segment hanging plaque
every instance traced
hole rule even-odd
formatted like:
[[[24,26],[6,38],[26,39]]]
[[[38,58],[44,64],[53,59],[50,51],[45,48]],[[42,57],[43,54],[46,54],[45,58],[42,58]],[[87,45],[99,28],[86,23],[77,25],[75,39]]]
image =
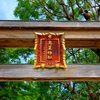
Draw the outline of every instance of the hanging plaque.
[[[64,56],[65,50],[65,42],[63,38],[63,33],[58,33],[60,34],[54,33],[37,33],[36,31],[35,35],[36,34],[35,46],[34,50],[35,48],[35,56],[34,67],[37,68],[66,68],[65,55]]]

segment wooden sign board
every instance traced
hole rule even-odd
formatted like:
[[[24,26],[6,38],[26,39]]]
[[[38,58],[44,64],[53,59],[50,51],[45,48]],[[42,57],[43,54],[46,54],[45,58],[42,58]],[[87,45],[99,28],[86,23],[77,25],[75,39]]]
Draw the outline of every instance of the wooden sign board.
[[[65,42],[63,38],[63,33],[58,33],[60,34],[54,33],[50,33],[51,32],[47,33],[43,34],[45,33],[36,33],[36,37],[35,46],[36,57],[34,67],[37,68],[45,68],[43,67],[48,68],[55,68],[53,67],[60,68],[66,68],[65,55],[64,56],[65,46]]]

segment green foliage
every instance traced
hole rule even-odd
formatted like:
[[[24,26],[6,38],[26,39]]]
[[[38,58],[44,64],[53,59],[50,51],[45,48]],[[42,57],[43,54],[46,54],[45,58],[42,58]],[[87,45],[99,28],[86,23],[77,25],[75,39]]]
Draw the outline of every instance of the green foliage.
[[[87,10],[90,14],[91,18],[89,18],[93,21],[97,19],[99,20],[99,18],[97,18],[97,8],[95,6],[95,0],[94,1],[88,0],[63,0],[65,1],[61,0],[16,0],[18,1],[18,5],[15,10],[14,13],[15,16],[20,18],[22,20],[57,20],[66,21],[64,20],[68,21],[69,19],[69,21],[73,20],[78,21],[83,21],[87,20],[84,16],[84,10]]]
[[[0,51],[0,62],[1,64],[5,63],[6,64],[15,63],[19,64],[17,63],[22,63],[23,61],[27,63],[27,58],[30,58],[28,57],[34,53],[34,49],[24,48],[1,48]],[[22,61],[22,59],[23,59],[23,60]]]
[[[92,50],[87,48],[87,49],[73,48],[69,48],[71,49],[67,49],[66,53],[66,57],[67,63],[72,64],[73,63],[86,64],[96,64],[100,63],[99,58],[100,60],[99,56],[96,55]]]
[[[63,100],[67,99],[70,100],[68,99],[74,100],[72,99],[77,100],[89,100],[89,95],[90,94],[92,95],[90,96],[95,96],[97,93],[97,97],[98,99],[96,100],[99,100],[99,98],[100,93],[97,91],[100,86],[99,82],[85,82],[87,81],[83,82],[29,82],[23,81],[25,82],[0,82],[0,100]],[[75,88],[73,88],[73,87],[75,83]],[[91,99],[90,99],[90,100],[93,100]],[[93,97],[91,97],[90,97],[91,98]]]

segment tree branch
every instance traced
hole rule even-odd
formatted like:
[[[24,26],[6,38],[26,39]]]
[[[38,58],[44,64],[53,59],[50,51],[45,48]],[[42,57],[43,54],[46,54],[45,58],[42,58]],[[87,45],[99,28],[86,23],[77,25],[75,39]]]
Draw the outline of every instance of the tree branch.
[[[57,0],[55,0],[59,3],[58,4],[62,6],[63,10],[63,11],[65,14],[65,18],[70,21],[71,19],[68,12],[70,12],[68,10],[68,6],[65,4],[63,0],[60,1],[60,2]]]
[[[56,14],[56,13],[50,11],[48,7],[47,9],[47,5],[46,8],[44,5],[44,9],[49,13],[53,15],[58,17],[65,18],[65,16],[61,16]]]
[[[93,89],[91,89],[91,88],[87,81],[85,81],[85,85],[86,84],[88,88],[88,92],[90,100],[98,100],[99,98],[99,93],[93,93]]]
[[[73,5],[71,0],[69,0],[71,7],[73,16],[72,17],[74,21],[74,10]]]
[[[98,55],[99,59],[100,57],[100,49],[90,49],[97,55]]]
[[[99,3],[95,0],[94,0],[95,4],[98,4],[96,5],[100,6]]]
[[[93,16],[94,16],[94,19],[96,19],[95,15],[90,2],[87,0],[86,1],[91,8]],[[96,12],[96,9],[95,10]]]
[[[76,3],[79,9],[83,12],[83,9],[80,5],[78,1],[79,0],[76,0]]]
[[[77,82],[73,82],[73,87],[71,91],[72,94],[78,94],[75,90],[75,89]]]

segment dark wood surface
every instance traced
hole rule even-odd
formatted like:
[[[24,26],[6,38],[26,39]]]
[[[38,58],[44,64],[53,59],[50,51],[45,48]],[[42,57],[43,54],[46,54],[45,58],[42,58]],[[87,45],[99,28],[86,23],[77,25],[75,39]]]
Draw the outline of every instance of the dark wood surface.
[[[0,81],[6,81],[11,80],[9,81],[13,80],[11,81],[16,80],[27,80],[42,81],[46,81],[55,80],[59,81],[72,80],[81,80],[79,81],[88,80],[100,80],[100,65],[67,65],[67,69],[35,69],[34,70],[33,65],[29,65],[25,64],[27,65],[0,65]]]

